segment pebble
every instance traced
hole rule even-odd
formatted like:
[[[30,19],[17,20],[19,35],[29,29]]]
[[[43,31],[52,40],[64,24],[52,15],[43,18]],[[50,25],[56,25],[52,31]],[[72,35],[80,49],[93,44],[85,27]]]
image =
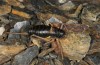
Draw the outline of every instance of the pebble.
[[[38,52],[38,47],[36,46],[32,46],[34,47],[27,48],[26,50],[19,54],[15,56],[15,57],[12,64],[15,65],[29,65],[33,59],[34,58],[38,55],[39,51]]]

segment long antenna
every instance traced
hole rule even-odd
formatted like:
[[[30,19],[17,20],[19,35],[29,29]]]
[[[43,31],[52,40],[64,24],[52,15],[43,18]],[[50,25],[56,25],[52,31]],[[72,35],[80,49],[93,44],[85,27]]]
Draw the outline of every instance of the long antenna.
[[[28,33],[24,32],[20,33],[12,32],[5,32],[5,34],[17,34],[24,35],[28,35]]]

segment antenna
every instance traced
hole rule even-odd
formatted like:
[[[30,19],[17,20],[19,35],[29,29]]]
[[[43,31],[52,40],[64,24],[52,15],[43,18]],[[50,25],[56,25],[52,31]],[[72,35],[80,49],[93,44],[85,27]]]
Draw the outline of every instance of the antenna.
[[[28,33],[24,32],[20,33],[12,32],[5,32],[5,34],[15,34],[24,35],[28,35]]]

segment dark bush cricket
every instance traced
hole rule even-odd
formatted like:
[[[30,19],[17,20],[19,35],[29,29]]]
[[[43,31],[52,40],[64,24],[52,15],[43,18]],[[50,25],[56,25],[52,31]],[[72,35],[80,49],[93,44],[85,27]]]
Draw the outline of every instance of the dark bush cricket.
[[[45,25],[34,25],[36,26],[29,27],[27,31],[25,32],[19,33],[7,32],[4,33],[8,34],[15,34],[28,35],[30,36],[34,34],[35,35],[42,37],[49,37],[49,36],[53,37],[60,38],[64,37],[65,33],[65,31],[63,31],[63,30],[58,28]]]
[[[27,33],[30,35],[34,34],[41,37],[46,37],[51,36],[52,37],[61,38],[65,35],[65,31],[62,30],[58,28],[45,25],[38,25],[31,27],[28,31]]]

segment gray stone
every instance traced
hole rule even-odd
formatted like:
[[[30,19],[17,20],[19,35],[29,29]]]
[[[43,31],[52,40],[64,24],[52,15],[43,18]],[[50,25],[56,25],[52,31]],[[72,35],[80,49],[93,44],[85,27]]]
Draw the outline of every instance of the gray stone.
[[[27,49],[23,52],[15,56],[14,60],[13,61],[12,65],[29,65],[30,63],[33,59],[34,58],[38,55],[39,51],[38,53],[38,47],[36,46],[32,46],[34,47],[31,47]]]

